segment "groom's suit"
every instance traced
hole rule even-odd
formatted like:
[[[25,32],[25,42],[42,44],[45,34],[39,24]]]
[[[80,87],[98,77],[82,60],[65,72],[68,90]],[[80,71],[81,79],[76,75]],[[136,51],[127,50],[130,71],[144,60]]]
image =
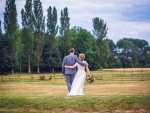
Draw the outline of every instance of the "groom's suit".
[[[84,66],[88,65],[79,60],[77,56],[72,54],[68,54],[70,55],[65,56],[62,63],[62,73],[65,75],[68,88],[69,93],[70,92],[72,83],[73,82],[74,76],[76,72],[76,68],[64,68],[65,65],[72,66],[77,62],[82,65]]]

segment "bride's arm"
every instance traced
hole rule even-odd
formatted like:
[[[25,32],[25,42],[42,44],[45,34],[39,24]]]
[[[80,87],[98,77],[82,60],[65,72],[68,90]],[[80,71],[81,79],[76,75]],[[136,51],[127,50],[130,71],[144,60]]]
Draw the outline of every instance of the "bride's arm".
[[[88,66],[87,64],[86,69],[88,73],[88,75],[90,75],[90,71],[88,67]]]

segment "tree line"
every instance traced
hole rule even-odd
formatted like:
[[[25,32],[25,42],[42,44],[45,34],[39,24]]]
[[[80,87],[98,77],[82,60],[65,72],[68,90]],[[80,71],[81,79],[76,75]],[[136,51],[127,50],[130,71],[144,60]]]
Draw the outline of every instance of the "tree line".
[[[17,17],[17,12],[16,7],[15,0],[6,0],[5,10],[4,15],[4,33],[2,32],[1,23],[2,23],[0,19],[0,73],[11,72],[11,73],[18,72],[26,72],[30,73],[34,72],[38,73],[43,72],[57,71],[61,71],[61,64],[64,57],[69,54],[69,50],[72,46],[76,49],[75,54],[84,53],[86,56],[85,60],[89,63],[89,69],[93,70],[105,68],[123,68],[146,67],[150,67],[150,46],[148,46],[148,42],[144,40],[129,38],[123,38],[119,40],[116,44],[111,40],[107,37],[107,33],[108,29],[106,24],[102,18],[96,17],[91,20],[93,23],[93,33],[90,32],[83,28],[76,26],[70,29],[70,21],[69,12],[67,7],[61,10],[60,26],[57,25],[58,15],[56,7],[49,6],[47,10],[47,22],[45,22],[45,18],[43,14],[42,3],[38,0],[27,0],[24,6],[21,11],[22,23],[22,28],[19,28]]]

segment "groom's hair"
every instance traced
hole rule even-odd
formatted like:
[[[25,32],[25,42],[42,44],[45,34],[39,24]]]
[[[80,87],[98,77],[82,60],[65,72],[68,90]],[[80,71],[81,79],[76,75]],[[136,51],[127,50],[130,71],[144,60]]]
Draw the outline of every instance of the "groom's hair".
[[[76,49],[72,48],[68,51],[71,53],[75,52],[75,50]]]

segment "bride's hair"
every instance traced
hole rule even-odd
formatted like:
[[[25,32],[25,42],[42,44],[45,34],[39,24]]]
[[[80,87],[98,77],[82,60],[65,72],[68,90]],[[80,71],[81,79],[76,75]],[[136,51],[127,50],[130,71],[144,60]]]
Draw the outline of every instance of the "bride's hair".
[[[81,61],[84,61],[85,56],[82,52],[80,55],[79,53],[79,57]]]

